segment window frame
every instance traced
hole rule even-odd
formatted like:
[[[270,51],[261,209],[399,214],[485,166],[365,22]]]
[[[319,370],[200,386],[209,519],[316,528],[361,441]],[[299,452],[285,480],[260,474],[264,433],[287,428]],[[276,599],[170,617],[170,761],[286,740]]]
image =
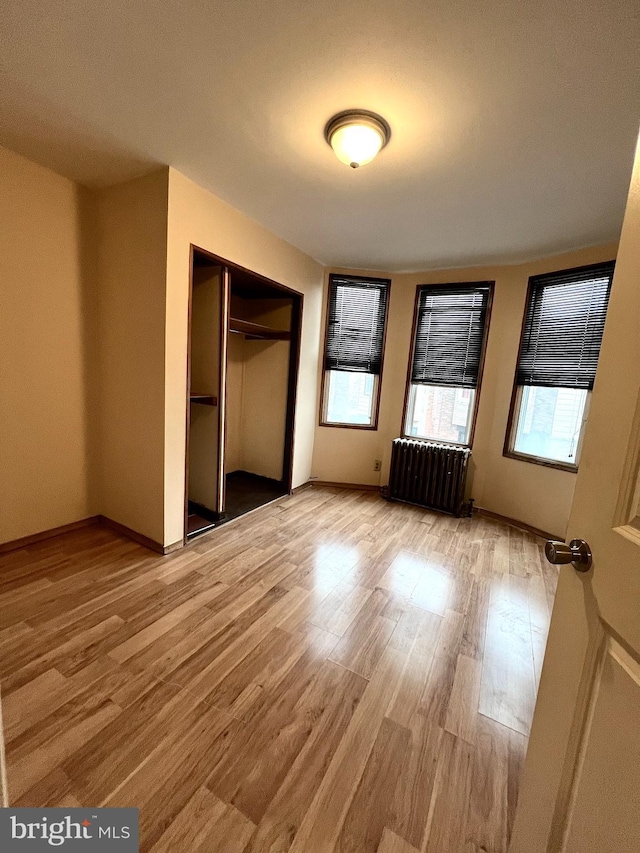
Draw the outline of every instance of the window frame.
[[[569,463],[524,453],[514,450],[517,426],[519,417],[522,398],[522,387],[517,383],[518,369],[525,333],[526,320],[533,289],[539,281],[547,276],[551,278],[555,275],[563,274],[568,275],[590,271],[596,273],[610,266],[616,260],[613,260],[566,269],[553,270],[546,273],[529,277],[523,309],[521,328],[514,372],[514,376],[508,417],[503,448],[503,457],[576,474],[579,467],[584,435],[584,428],[588,420],[592,391],[588,390],[579,437],[576,447],[576,463]],[[560,388],[564,386],[548,386]]]
[[[521,461],[528,462],[573,473],[577,473],[580,461],[584,435],[584,427],[588,418],[592,392],[588,390],[586,398],[580,434],[576,446],[575,463],[566,463],[561,461],[520,452],[514,449],[517,425],[522,401],[522,389],[526,386],[519,386],[516,381],[512,395],[511,404],[505,442],[505,448],[503,456]]]
[[[390,305],[391,288],[392,280],[388,278],[335,273],[330,273],[327,279],[327,290],[324,307],[324,333],[322,355],[322,372],[320,392],[319,419],[318,423],[321,427],[345,429],[353,429],[377,431],[378,427],[382,382]],[[326,419],[328,399],[329,382],[327,376],[328,371],[325,367],[325,360],[329,335],[329,319],[332,281],[336,278],[345,281],[352,281],[355,285],[359,282],[384,283],[387,287],[387,298],[386,311],[384,319],[380,367],[380,374],[363,374],[374,376],[374,387],[372,397],[372,419],[370,424],[357,424],[328,421]]]
[[[495,286],[495,281],[448,282],[417,285],[415,294],[413,316],[404,400],[400,432],[401,437],[417,441],[432,442],[439,444],[472,449],[475,436],[476,425],[490,328],[493,301]],[[446,287],[461,289],[474,289],[480,287],[488,287],[487,305],[478,373],[478,379],[475,391],[472,415],[470,421],[468,443],[456,442],[410,435],[406,431],[407,416],[412,386],[412,370],[416,344],[416,336],[421,292],[425,290]]]

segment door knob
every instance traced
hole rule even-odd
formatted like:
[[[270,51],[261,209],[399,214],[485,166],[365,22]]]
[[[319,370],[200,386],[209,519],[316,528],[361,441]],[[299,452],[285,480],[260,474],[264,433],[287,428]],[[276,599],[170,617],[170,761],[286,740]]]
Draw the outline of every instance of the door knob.
[[[568,545],[564,542],[548,540],[545,544],[545,555],[547,560],[552,564],[559,565],[572,563],[576,570],[582,572],[587,572],[592,564],[592,555],[590,547],[585,540],[579,539],[574,539]]]

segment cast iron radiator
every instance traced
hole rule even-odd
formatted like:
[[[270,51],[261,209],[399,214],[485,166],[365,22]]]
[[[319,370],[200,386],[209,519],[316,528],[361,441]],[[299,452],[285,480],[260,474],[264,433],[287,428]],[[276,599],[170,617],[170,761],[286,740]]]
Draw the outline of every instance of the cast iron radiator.
[[[395,439],[392,444],[392,454],[388,492],[388,497],[393,500],[399,500],[455,514],[460,516],[464,504],[465,488],[470,449],[437,443],[406,439]]]

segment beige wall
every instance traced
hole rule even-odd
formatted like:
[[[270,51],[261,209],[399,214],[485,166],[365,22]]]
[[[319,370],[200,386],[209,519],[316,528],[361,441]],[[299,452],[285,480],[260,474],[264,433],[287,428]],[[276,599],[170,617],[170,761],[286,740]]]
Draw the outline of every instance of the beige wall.
[[[285,441],[290,344],[285,341],[250,340],[239,334],[229,334],[227,373],[227,426],[225,452],[225,472],[241,470],[278,480],[282,479]],[[241,300],[240,310],[235,313],[232,299],[232,315],[277,328],[290,328],[291,306],[266,312],[257,310],[266,305],[263,301]]]
[[[187,315],[189,280],[189,251],[192,244],[290,287],[304,294],[301,362],[297,401],[294,452],[294,486],[305,482],[310,476],[316,411],[320,325],[322,298],[323,267],[314,260],[171,168],[169,174],[169,198],[165,354],[165,397],[164,472],[165,488],[164,511],[164,544],[170,544],[181,539],[183,524],[185,430],[184,406],[186,375]]]
[[[524,265],[393,275],[379,427],[376,432],[317,427],[320,356],[323,269],[318,263],[171,168],[94,194],[1,148],[0,258],[3,293],[0,340],[0,484],[8,497],[0,517],[1,542],[101,513],[165,545],[181,540],[183,527],[187,325],[190,243],[291,287],[305,295],[294,451],[294,487],[310,478],[377,485],[386,482],[392,438],[399,435],[416,284],[495,279],[496,289],[474,448],[472,493],[478,505],[559,535],[564,532],[575,480],[572,474],[502,457],[502,452],[527,283],[529,275],[612,258],[617,247],[605,246]],[[382,477],[373,470],[375,458],[383,460]]]
[[[247,339],[244,343],[244,375],[241,428],[243,447],[242,468],[247,471],[277,480],[282,479],[283,471],[286,424],[290,344],[286,341],[264,341]],[[245,318],[277,329],[291,329],[291,302],[279,300],[245,300]]]
[[[0,541],[7,541],[101,513],[158,542],[169,545],[182,539],[184,496],[186,361],[190,242],[300,291],[305,297],[295,448],[294,484],[304,483],[310,475],[314,427],[323,269],[318,263],[172,169],[164,169],[139,179],[92,193],[10,152],[0,149],[0,173],[2,177],[0,253],[3,289],[0,391],[0,480],[6,499],[0,519]]]
[[[416,286],[420,284],[492,280],[496,283],[473,453],[471,492],[478,506],[558,535],[564,535],[576,481],[574,474],[502,456],[528,281],[531,275],[607,260],[615,257],[616,245],[608,245],[517,266],[493,267],[393,275],[389,306],[387,338],[381,394],[380,424],[377,432],[317,426],[312,471],[313,476],[321,480],[378,485],[387,483],[392,439],[400,435]],[[381,475],[373,471],[376,458],[383,461]],[[385,276],[381,272],[371,271],[371,275]],[[342,273],[355,272],[341,269]]]
[[[85,369],[92,311],[85,272],[91,265],[82,223],[87,194],[70,181],[7,150],[0,147],[0,429],[0,490],[3,499],[0,514],[0,543],[83,519],[96,511],[89,493],[88,472],[89,423]]]
[[[282,480],[283,470],[287,399],[287,381],[289,354],[289,343],[284,341],[256,341],[247,340],[244,345],[245,359],[242,418],[243,452],[243,470],[277,480]]]
[[[96,477],[100,513],[160,543],[164,542],[164,358],[168,170],[164,169],[145,177],[96,192],[99,258],[98,306],[98,417]],[[186,367],[182,398],[183,432],[185,424]],[[182,479],[184,488],[184,447],[183,443]]]
[[[245,359],[244,352],[244,336],[237,334],[228,334],[227,383],[226,430],[225,451],[225,473],[243,469],[244,462],[243,455],[242,425],[243,392]]]
[[[227,373],[227,424],[225,450],[225,472],[230,473],[239,470],[278,480],[282,479],[286,417],[288,360],[289,348],[288,342],[245,339],[243,335],[229,334]]]

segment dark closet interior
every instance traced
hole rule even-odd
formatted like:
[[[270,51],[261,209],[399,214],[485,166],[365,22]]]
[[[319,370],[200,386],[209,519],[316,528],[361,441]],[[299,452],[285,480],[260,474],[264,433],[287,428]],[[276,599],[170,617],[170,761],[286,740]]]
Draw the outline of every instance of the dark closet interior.
[[[302,294],[194,248],[192,254],[189,342],[185,537],[190,539],[288,493],[291,489],[295,392],[299,355]]]

